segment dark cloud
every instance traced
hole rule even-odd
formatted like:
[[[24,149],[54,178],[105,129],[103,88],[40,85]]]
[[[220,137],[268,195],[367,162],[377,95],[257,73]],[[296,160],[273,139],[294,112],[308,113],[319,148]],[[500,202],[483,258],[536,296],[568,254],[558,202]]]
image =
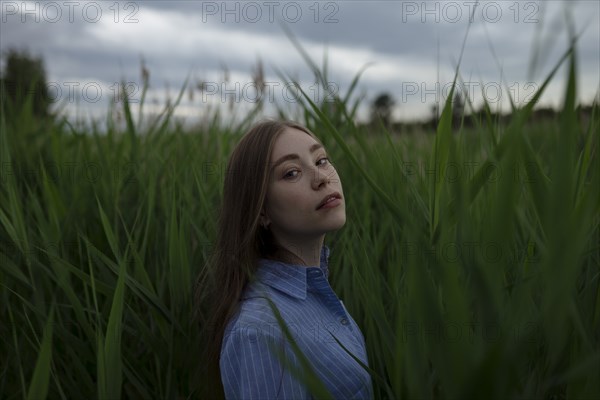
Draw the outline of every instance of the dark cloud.
[[[52,23],[53,14],[45,14],[38,23],[32,13],[24,17],[14,11],[14,6],[21,7],[26,3],[3,1],[0,31],[0,51],[13,47],[25,48],[44,57],[49,73],[53,79],[95,79],[108,83],[124,78],[138,80],[140,76],[140,59],[144,58],[151,73],[152,86],[161,87],[167,82],[176,89],[193,69],[196,78],[219,76],[226,65],[231,75],[247,79],[259,56],[263,59],[268,79],[277,78],[273,67],[277,66],[304,79],[310,79],[310,72],[278,23],[283,21],[320,65],[324,46],[330,50],[329,66],[332,78],[342,88],[347,86],[363,64],[372,60],[380,65],[366,71],[360,87],[369,90],[369,97],[387,89],[401,97],[402,83],[407,80],[430,82],[437,79],[434,72],[439,69],[441,81],[452,80],[452,72],[459,58],[469,19],[469,2],[396,2],[392,1],[304,2],[253,2],[238,2],[162,1],[122,2],[115,8],[115,2],[81,2],[70,21],[65,8],[61,20]],[[542,2],[500,2],[481,2],[469,32],[460,68],[463,79],[500,81],[500,75],[509,82],[526,81],[532,59],[540,60],[533,78],[538,80],[544,77],[568,46],[564,10],[573,12],[578,30],[587,24],[587,29],[579,41],[578,52],[581,76],[595,81],[586,82],[587,86],[598,87],[600,4],[596,1],[580,1],[575,4],[555,1]],[[40,2],[29,2],[29,10],[45,6]],[[101,10],[101,18],[94,22],[96,8]],[[272,4],[274,13],[271,21],[267,4]],[[81,13],[88,5],[88,15]],[[253,12],[260,8],[261,16]],[[302,17],[295,11],[299,7]]]

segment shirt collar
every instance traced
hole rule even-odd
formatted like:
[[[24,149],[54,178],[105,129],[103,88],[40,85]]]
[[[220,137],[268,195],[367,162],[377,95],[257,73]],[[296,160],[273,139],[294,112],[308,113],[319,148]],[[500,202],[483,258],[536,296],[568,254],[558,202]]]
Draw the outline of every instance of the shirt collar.
[[[320,255],[320,267],[313,266],[311,267],[300,265],[289,264],[284,262],[261,258],[258,260],[258,268],[256,274],[257,281],[283,292],[293,297],[301,299],[306,299],[307,293],[307,275],[309,271],[314,270],[318,268],[322,271],[326,279],[328,279],[328,262],[330,250],[326,245],[323,244]]]

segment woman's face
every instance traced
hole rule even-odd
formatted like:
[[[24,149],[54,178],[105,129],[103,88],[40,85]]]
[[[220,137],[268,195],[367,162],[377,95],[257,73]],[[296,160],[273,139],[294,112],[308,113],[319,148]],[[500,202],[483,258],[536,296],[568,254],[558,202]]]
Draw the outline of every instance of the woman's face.
[[[346,222],[345,203],[341,181],[336,170],[329,162],[325,149],[312,137],[303,131],[288,127],[276,140],[270,161],[271,175],[264,209],[270,229],[276,237],[285,238],[288,242],[313,239],[328,232],[341,228]],[[324,198],[333,193],[338,193],[342,198],[329,205],[339,204],[333,207],[317,208]]]

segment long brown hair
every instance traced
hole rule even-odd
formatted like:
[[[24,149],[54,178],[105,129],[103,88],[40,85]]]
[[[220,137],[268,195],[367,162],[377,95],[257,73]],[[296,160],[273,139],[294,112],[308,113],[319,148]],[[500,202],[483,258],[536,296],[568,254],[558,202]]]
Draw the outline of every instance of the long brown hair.
[[[308,134],[320,142],[318,138],[305,127],[290,121],[266,120],[255,125],[243,135],[230,156],[225,174],[223,196],[219,215],[216,242],[206,264],[200,272],[196,282],[195,293],[194,319],[199,323],[203,348],[202,358],[199,362],[199,378],[201,397],[223,397],[219,366],[219,358],[225,328],[231,316],[237,311],[241,295],[246,284],[256,271],[258,258],[267,258],[303,264],[301,260],[277,243],[270,230],[262,227],[259,222],[260,214],[264,204],[270,178],[270,160],[275,141],[288,128],[295,128]],[[218,387],[213,386],[216,382]]]

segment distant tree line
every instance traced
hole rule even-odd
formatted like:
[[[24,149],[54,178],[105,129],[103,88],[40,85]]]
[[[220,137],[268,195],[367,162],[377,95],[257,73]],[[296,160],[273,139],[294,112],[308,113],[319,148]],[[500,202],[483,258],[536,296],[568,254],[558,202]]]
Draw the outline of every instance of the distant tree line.
[[[34,116],[40,118],[52,117],[50,107],[52,102],[48,90],[43,60],[39,57],[32,56],[25,50],[10,49],[1,55],[5,58],[5,66],[0,76],[0,94],[3,105],[2,109],[15,114],[19,113],[25,106],[31,107],[31,111]],[[428,120],[420,122],[403,122],[393,121],[393,112],[396,102],[392,95],[388,92],[382,92],[375,97],[371,104],[369,126],[376,127],[382,125],[392,132],[400,132],[413,129],[413,128],[430,130],[436,128],[440,117],[440,104],[431,105],[431,115]],[[455,128],[461,125],[469,127],[476,126],[478,121],[484,121],[487,117],[483,109],[465,114],[465,101],[460,92],[456,92],[453,99],[453,124]],[[549,107],[536,109],[533,113],[532,119],[537,121],[555,119],[557,111]],[[500,123],[510,118],[508,114],[492,113],[493,119]],[[584,117],[590,113],[591,107],[581,106],[580,111]]]
[[[377,95],[371,103],[370,120],[365,124],[376,130],[381,123],[391,132],[398,133],[412,131],[431,131],[436,129],[439,122],[441,111],[440,107],[444,104],[433,104],[430,108],[430,117],[421,121],[417,121],[405,122],[392,120],[393,107],[397,104],[390,93],[384,92]],[[462,126],[469,128],[476,127],[480,123],[484,123],[488,117],[484,108],[482,107],[476,111],[466,112],[465,101],[464,97],[458,91],[454,95],[452,103],[452,124],[455,129]],[[535,107],[529,120],[535,122],[556,120],[559,111],[551,107]],[[493,121],[500,124],[505,124],[511,120],[511,113],[505,113],[490,111],[490,115]],[[579,115],[583,122],[587,121],[591,116],[593,105],[580,105],[578,108]]]
[[[9,49],[6,53],[2,55],[5,59],[5,66],[0,79],[0,91],[1,101],[5,103],[3,109],[17,114],[21,109],[27,105],[27,100],[31,101],[31,106],[32,114],[36,117],[45,118],[50,116],[50,111],[51,99],[48,92],[45,69],[41,58],[32,56],[24,50]]]

